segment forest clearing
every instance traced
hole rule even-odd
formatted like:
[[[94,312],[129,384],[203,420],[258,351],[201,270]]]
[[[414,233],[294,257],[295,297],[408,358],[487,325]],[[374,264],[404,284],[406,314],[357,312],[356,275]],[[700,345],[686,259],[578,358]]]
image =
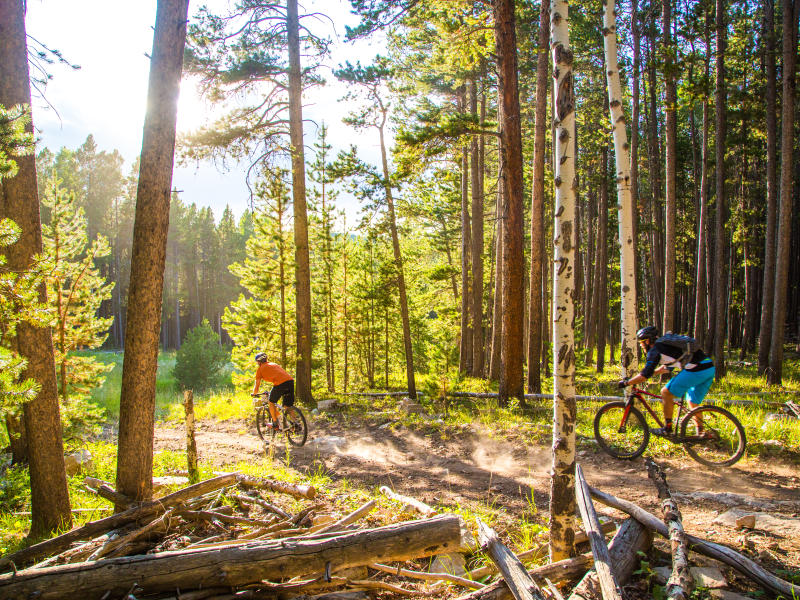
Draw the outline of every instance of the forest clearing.
[[[172,0],[128,4],[124,20],[103,0],[34,3],[0,0],[0,543],[0,598],[361,600],[410,596],[462,600],[696,600],[800,597],[800,168],[796,86],[800,0],[628,0],[572,4],[565,0],[209,0],[209,5]]]

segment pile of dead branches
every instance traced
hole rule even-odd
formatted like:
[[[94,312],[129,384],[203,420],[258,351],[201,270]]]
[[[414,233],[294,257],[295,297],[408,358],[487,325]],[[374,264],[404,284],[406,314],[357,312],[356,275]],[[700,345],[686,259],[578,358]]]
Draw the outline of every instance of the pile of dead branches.
[[[776,577],[746,557],[726,547],[685,534],[662,471],[652,462],[648,467],[663,503],[664,521],[633,504],[588,487],[579,465],[576,469],[578,503],[586,530],[577,533],[575,543],[590,542],[592,552],[529,570],[522,564],[542,559],[548,551],[544,544],[515,556],[492,529],[478,521],[479,545],[472,543],[460,517],[439,513],[424,503],[382,487],[381,492],[402,508],[393,514],[419,513],[422,519],[366,528],[357,523],[377,505],[375,499],[340,517],[330,502],[318,497],[313,487],[230,473],[215,477],[146,503],[135,503],[115,491],[108,483],[87,477],[85,484],[116,506],[119,512],[0,559],[0,598],[41,599],[79,597],[86,600],[141,599],[145,598],[187,600],[256,598],[354,600],[379,592],[388,596],[451,597],[444,584],[472,590],[457,600],[564,599],[563,589],[572,588],[569,599],[615,600],[627,597],[625,586],[650,544],[652,531],[671,539],[674,568],[666,589],[669,598],[683,599],[692,591],[688,550],[712,557],[738,570],[768,591],[790,597],[800,589]],[[480,547],[492,563],[460,574],[425,571],[428,557],[473,552]],[[606,546],[605,535],[615,524],[599,522],[591,498],[630,514]],[[578,586],[564,585],[580,579]]]

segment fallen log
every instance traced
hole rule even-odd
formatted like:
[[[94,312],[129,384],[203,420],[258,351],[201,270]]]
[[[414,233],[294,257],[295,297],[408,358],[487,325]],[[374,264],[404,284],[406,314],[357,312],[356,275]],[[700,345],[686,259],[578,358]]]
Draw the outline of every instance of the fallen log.
[[[599,519],[592,503],[589,488],[580,465],[576,465],[576,498],[585,529],[588,535],[595,562],[595,571],[597,575],[604,600],[622,600],[623,596],[622,591],[613,571],[608,548],[600,528]]]
[[[584,574],[591,566],[593,562],[592,555],[587,553],[573,558],[567,559],[539,567],[528,571],[532,579],[544,583],[545,578],[557,583],[576,579]],[[456,600],[510,600],[514,597],[505,581],[502,579],[483,588],[457,598]]]
[[[412,497],[396,493],[392,489],[387,486],[382,486],[379,491],[388,498],[409,506],[424,516],[432,516],[438,513],[436,510],[427,504]]]
[[[725,546],[704,540],[695,536],[687,535],[690,549],[701,554],[713,558],[730,566],[768,590],[789,597],[800,597],[800,585],[795,585],[781,579],[769,572],[753,561],[739,553]],[[635,504],[590,487],[592,497],[610,507],[626,512],[649,529],[658,533],[664,537],[668,537],[669,533],[666,525],[655,516]]]
[[[543,543],[533,548],[517,554],[517,557],[522,561],[533,561],[541,555],[546,554],[549,548],[549,543]],[[493,563],[468,572],[468,576],[474,580],[480,579],[490,574],[497,572],[497,570]],[[584,530],[581,530],[576,533],[574,542],[576,546],[582,543],[588,542],[588,536]],[[606,521],[601,523],[601,528],[604,534],[612,532],[616,529],[616,524],[612,521]]]
[[[667,526],[671,544],[672,562],[673,568],[665,590],[667,597],[676,600],[685,600],[693,589],[693,579],[689,569],[688,550],[688,540],[682,524],[682,517],[677,505],[671,495],[663,469],[648,457],[645,462],[649,478],[653,481],[660,499],[664,522]]]
[[[481,547],[490,557],[502,575],[508,587],[516,600],[544,600],[541,592],[518,558],[500,541],[495,531],[478,518],[478,535]]]
[[[37,569],[30,569],[0,576],[0,598],[35,598],[42,600],[70,597],[78,589],[85,600],[100,599],[108,592],[113,596],[126,593],[135,585],[146,594],[179,589],[186,590],[222,586],[239,587],[265,580],[277,581],[297,576],[381,562],[401,561],[454,551],[460,544],[460,519],[453,515],[445,515],[429,519],[402,523],[325,538],[321,540],[302,538],[242,546],[162,553]]]
[[[640,562],[639,552],[645,552],[651,547],[652,539],[649,530],[633,518],[628,518],[622,524],[608,546],[611,563],[613,571],[620,586],[624,586]],[[598,600],[602,597],[600,585],[596,571],[593,570],[586,574],[572,591],[569,600]]]
[[[231,473],[213,478],[187,487],[156,500],[144,503],[103,519],[87,523],[83,526],[56,537],[33,545],[0,559],[0,569],[6,569],[10,565],[17,567],[28,564],[41,558],[60,553],[74,542],[89,539],[131,523],[142,520],[151,520],[171,507],[213,490],[233,484],[237,479],[237,473]]]
[[[311,485],[291,484],[263,478],[236,473],[236,478],[239,485],[244,488],[264,489],[275,492],[288,494],[296,498],[314,499],[316,492],[315,488]]]

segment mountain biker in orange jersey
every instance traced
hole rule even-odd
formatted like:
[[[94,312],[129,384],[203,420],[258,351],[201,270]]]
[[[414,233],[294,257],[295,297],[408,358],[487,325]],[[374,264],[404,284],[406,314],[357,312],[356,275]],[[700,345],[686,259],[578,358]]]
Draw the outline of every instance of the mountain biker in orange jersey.
[[[691,356],[681,371],[661,389],[665,427],[651,430],[656,436],[672,436],[672,421],[674,406],[674,398],[687,396],[690,410],[699,406],[703,401],[715,377],[715,367],[711,360],[703,351],[698,349]],[[682,351],[674,346],[658,341],[659,333],[655,326],[646,326],[637,331],[637,339],[646,355],[646,364],[639,374],[620,380],[617,385],[622,388],[628,385],[635,385],[645,381],[654,374],[670,373],[676,366],[681,366],[680,360]],[[697,433],[701,436],[704,434],[702,421],[696,416]]]
[[[268,362],[266,353],[260,352],[254,356],[258,366],[255,377],[255,385],[251,396],[257,396],[261,381],[268,381],[273,385],[268,398],[268,407],[272,421],[272,425],[275,429],[279,428],[277,402],[283,396],[283,404],[290,413],[294,412],[291,408],[294,403],[294,379],[279,364]]]

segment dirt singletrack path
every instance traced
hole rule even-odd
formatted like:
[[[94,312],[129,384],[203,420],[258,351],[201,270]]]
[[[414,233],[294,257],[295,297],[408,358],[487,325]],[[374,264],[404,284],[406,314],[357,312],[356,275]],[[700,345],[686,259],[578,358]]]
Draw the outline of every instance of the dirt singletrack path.
[[[546,523],[549,498],[550,444],[530,443],[522,439],[498,439],[489,435],[479,423],[468,426],[455,435],[442,436],[437,430],[414,431],[386,419],[365,417],[359,426],[345,429],[329,420],[309,418],[309,440],[303,448],[292,448],[287,463],[300,472],[324,471],[335,481],[342,478],[370,489],[385,485],[434,505],[463,506],[478,502],[503,509],[510,523],[525,512]],[[746,458],[732,467],[714,470],[700,465],[684,454],[659,461],[666,469],[672,492],[701,495],[678,498],[687,532],[749,552],[764,566],[800,572],[800,536],[788,536],[760,530],[742,531],[713,521],[731,506],[714,500],[712,495],[727,492],[774,503],[769,512],[780,518],[795,519],[800,526],[800,467],[777,459]],[[611,458],[594,447],[583,447],[577,454],[590,485],[636,503],[658,515],[659,505],[655,489],[647,477],[642,458],[627,462]],[[264,459],[264,449],[252,423],[243,421],[199,422],[196,441],[200,458],[220,467]],[[157,426],[156,449],[184,450],[185,446],[184,429]],[[619,513],[598,505],[599,512],[620,517]],[[279,451],[275,458],[284,462],[288,459]]]

